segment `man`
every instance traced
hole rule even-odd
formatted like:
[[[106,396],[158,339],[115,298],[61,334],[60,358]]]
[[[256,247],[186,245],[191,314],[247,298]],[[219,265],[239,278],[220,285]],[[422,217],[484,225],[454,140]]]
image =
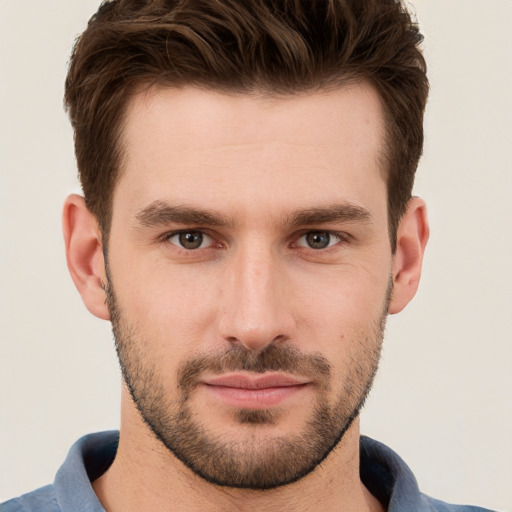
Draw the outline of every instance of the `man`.
[[[428,231],[425,204],[410,195],[423,140],[422,119],[428,89],[418,31],[403,8],[392,0],[312,2],[230,1],[148,2],[121,0],[104,3],[75,47],[67,80],[66,100],[75,132],[76,153],[85,198],[69,196],[64,209],[64,231],[69,270],[89,312],[112,323],[124,379],[121,431],[84,437],[72,448],[53,485],[4,504],[1,510],[294,510],[478,510],[473,507],[453,507],[421,495],[409,469],[393,451],[370,439],[360,438],[358,416],[376,373],[386,317],[403,309],[416,293]]]

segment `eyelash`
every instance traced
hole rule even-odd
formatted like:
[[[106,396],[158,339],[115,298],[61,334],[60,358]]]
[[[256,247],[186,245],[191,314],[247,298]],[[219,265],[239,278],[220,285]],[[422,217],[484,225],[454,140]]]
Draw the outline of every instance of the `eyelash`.
[[[210,251],[217,248],[222,248],[223,244],[215,240],[217,239],[206,230],[197,228],[199,229],[185,229],[168,232],[159,237],[160,242],[171,245],[177,252],[178,256],[191,258],[203,254],[204,256],[204,251]],[[188,249],[177,244],[171,242],[172,238],[181,234],[185,234],[188,233],[199,233],[208,237],[212,240],[212,243],[207,247],[195,249]]]
[[[294,240],[292,247],[297,248],[308,249],[316,253],[328,254],[336,250],[340,244],[344,245],[350,242],[353,237],[345,232],[341,232],[329,230],[310,230],[312,229],[302,231],[291,238]],[[208,233],[208,231],[203,229],[184,229],[166,233],[159,238],[163,242],[170,243],[176,247],[182,254],[191,255],[200,251],[208,250],[214,248],[222,248],[223,244],[219,242],[215,243],[215,237]],[[198,233],[210,238],[213,241],[211,245],[207,247],[194,249],[188,249],[170,241],[173,237],[188,233]],[[329,236],[338,238],[338,242],[324,248],[315,249],[306,245],[297,245],[297,241],[311,233],[328,234]]]

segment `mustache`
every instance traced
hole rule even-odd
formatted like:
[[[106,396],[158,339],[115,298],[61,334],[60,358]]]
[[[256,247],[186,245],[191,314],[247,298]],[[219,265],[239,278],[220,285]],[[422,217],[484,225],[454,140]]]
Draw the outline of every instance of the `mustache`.
[[[178,369],[178,385],[181,391],[186,395],[191,392],[198,382],[201,375],[205,373],[221,374],[236,371],[247,371],[257,373],[263,373],[269,371],[278,371],[302,376],[317,381],[322,385],[327,386],[331,373],[331,367],[326,358],[317,353],[306,354],[302,353],[294,347],[278,344],[270,344],[260,351],[256,352],[250,350],[241,345],[235,346],[225,352],[218,354],[199,356],[183,362]]]

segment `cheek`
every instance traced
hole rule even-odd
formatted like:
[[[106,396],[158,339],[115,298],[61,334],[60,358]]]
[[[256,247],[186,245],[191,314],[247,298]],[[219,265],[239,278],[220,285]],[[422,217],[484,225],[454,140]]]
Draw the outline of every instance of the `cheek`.
[[[317,318],[320,325],[358,324],[366,325],[369,320],[381,315],[384,307],[389,280],[390,266],[375,267],[367,267],[352,265],[345,265],[320,272],[296,276],[296,288],[300,290],[297,294],[297,298],[301,301],[301,308],[308,311],[311,318]]]
[[[126,269],[124,275],[130,279],[114,279],[115,288],[121,310],[132,325],[136,325],[138,330],[152,337],[153,341],[161,340],[165,344],[185,349],[188,340],[192,340],[202,334],[204,339],[204,327],[212,324],[215,311],[217,290],[221,285],[214,273],[201,271],[193,265],[171,265],[163,263],[132,265],[137,270],[132,272]]]
[[[297,296],[297,332],[300,340],[311,350],[321,352],[335,364],[346,364],[352,360],[362,345],[374,344],[380,328],[382,317],[385,312],[388,283],[387,273],[384,269],[379,277],[375,273],[353,268],[338,269],[321,279],[315,279],[315,285],[310,283],[302,288],[303,293]]]

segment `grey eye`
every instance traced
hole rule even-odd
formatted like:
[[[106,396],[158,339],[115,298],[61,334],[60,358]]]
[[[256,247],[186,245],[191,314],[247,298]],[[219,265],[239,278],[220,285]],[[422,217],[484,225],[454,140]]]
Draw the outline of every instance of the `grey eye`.
[[[173,244],[188,250],[193,250],[201,248],[204,248],[205,245],[211,244],[212,239],[204,233],[199,231],[187,231],[174,234],[169,238],[169,242]]]
[[[334,234],[327,231],[311,231],[301,236],[297,243],[298,246],[307,247],[317,250],[321,250],[336,244],[340,241],[340,237]]]

